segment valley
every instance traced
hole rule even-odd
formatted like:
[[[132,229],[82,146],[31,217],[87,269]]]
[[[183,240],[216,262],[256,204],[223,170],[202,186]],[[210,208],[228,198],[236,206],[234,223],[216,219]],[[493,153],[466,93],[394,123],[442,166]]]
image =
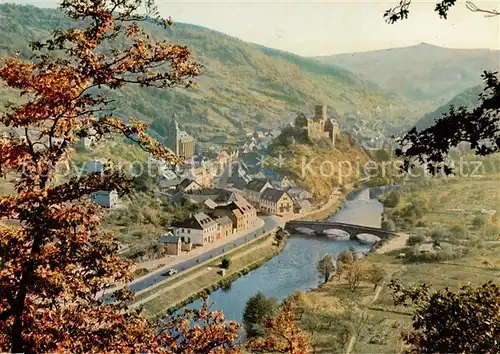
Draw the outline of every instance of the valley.
[[[439,20],[414,25],[412,14],[427,5],[404,0],[377,19],[395,30],[390,32],[364,15],[382,4],[363,3],[363,13],[351,13],[343,3],[167,3],[179,22],[164,18],[166,3],[147,0],[62,0],[58,9],[24,1],[0,4],[0,352],[257,354],[488,353],[500,352],[500,81],[498,75],[500,48],[469,49],[490,42],[471,36],[493,28],[465,18],[475,11],[500,20],[500,12],[467,3],[453,22],[446,18],[455,1],[432,4]],[[259,21],[258,26],[240,38],[228,35]],[[362,47],[379,49],[340,54],[328,54]],[[246,7],[245,19],[238,17],[237,6]],[[384,43],[404,43],[386,49]],[[466,49],[454,48],[462,40]]]

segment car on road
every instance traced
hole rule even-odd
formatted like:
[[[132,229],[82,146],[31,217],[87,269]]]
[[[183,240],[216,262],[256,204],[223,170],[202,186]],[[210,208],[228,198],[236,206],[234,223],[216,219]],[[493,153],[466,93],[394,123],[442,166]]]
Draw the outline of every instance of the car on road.
[[[175,269],[169,269],[166,273],[166,275],[171,276],[177,274],[178,271]]]

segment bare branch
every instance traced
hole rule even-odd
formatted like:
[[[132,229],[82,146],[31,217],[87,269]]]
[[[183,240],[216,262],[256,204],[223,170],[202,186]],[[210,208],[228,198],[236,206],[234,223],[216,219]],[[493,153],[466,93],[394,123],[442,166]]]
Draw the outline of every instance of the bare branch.
[[[485,17],[492,17],[499,16],[500,14],[500,12],[497,10],[490,10],[482,9],[478,7],[472,2],[471,1],[467,1],[466,4],[467,9],[473,12],[478,12],[485,13]]]

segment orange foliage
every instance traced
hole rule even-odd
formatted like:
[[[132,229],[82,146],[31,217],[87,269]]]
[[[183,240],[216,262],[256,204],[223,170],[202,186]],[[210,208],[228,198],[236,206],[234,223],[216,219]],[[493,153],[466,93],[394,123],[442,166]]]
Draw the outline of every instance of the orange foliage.
[[[274,317],[269,317],[264,320],[264,329],[265,331],[264,338],[251,339],[247,345],[249,349],[259,352],[294,354],[304,354],[308,353],[310,349],[309,338],[306,334],[299,329],[295,322],[295,317],[291,303],[287,301],[285,301],[279,314]]]
[[[93,136],[96,140],[111,134],[121,134],[136,142],[141,148],[169,161],[176,161],[177,157],[146,134],[146,125],[133,119],[125,122],[114,117],[106,92],[130,84],[163,88],[192,85],[191,79],[200,73],[200,66],[191,60],[191,55],[186,47],[162,41],[152,41],[137,23],[143,20],[153,21],[150,14],[155,12],[151,0],[62,0],[61,9],[78,24],[85,27],[54,31],[51,39],[33,43],[34,57],[30,63],[17,57],[6,59],[0,69],[0,77],[7,86],[18,90],[27,97],[26,103],[9,109],[0,119],[2,125],[24,131],[23,137],[13,135],[0,137],[0,178],[8,173],[17,175],[17,195],[0,198],[0,352],[153,352],[176,353],[232,353],[238,327],[236,323],[227,323],[220,313],[208,311],[207,307],[186,313],[159,327],[138,313],[129,311],[124,304],[132,298],[130,292],[122,291],[114,304],[105,304],[96,296],[110,284],[131,280],[130,262],[119,257],[116,252],[118,246],[112,235],[101,231],[99,207],[88,202],[88,194],[101,190],[130,192],[130,181],[119,171],[106,171],[106,179],[96,173],[85,176],[76,176],[61,184],[55,184],[54,172],[80,138]],[[136,11],[143,5],[151,11],[147,17]]]

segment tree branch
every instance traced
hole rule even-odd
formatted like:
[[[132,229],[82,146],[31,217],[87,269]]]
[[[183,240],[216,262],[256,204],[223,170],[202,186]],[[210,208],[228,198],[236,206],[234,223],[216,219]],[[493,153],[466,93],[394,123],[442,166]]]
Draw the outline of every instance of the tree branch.
[[[467,9],[473,12],[478,12],[487,14],[484,16],[487,17],[494,17],[500,15],[500,12],[497,10],[490,10],[482,9],[476,6],[473,2],[469,1],[467,1],[466,4]]]

